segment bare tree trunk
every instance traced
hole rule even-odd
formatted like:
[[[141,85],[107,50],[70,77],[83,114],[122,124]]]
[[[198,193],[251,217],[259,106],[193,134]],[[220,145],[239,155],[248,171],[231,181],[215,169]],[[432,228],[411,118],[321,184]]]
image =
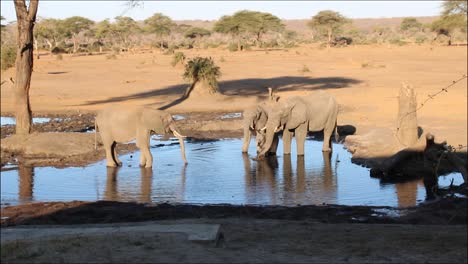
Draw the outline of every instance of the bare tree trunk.
[[[328,30],[328,39],[327,48],[330,48],[331,41],[332,35],[332,30],[330,27]]]
[[[36,58],[39,59],[40,59],[39,55],[38,46],[38,42],[37,38],[34,38],[34,48],[36,52]]]
[[[78,48],[77,47],[77,37],[75,33],[74,32],[72,37],[73,43],[73,54],[75,54]]]
[[[411,147],[417,142],[418,138],[418,131],[416,107],[417,105],[416,100],[416,96],[414,90],[412,86],[405,83],[403,83],[400,89],[399,94],[399,109],[397,121],[397,135],[398,141],[401,147]]]
[[[30,133],[32,124],[31,112],[29,98],[29,93],[31,78],[33,67],[33,30],[35,22],[38,5],[38,0],[31,0],[29,3],[29,11],[27,8],[24,0],[16,0],[14,2],[17,18],[17,30],[18,28],[17,43],[16,72],[16,81],[14,91],[14,101],[16,113],[16,134],[20,134],[24,135]]]
[[[53,46],[50,40],[46,39],[46,41],[49,47],[49,52],[50,56],[52,56],[52,52]]]

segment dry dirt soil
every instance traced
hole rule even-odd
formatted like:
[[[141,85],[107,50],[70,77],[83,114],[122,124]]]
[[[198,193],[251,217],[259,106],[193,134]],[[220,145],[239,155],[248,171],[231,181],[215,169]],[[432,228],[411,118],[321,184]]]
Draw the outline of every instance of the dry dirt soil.
[[[225,96],[220,98],[200,100],[187,100],[168,109],[171,113],[240,111],[267,95],[266,87],[272,86],[282,98],[324,89],[336,97],[340,106],[339,125],[351,125],[357,128],[356,134],[362,134],[374,127],[394,128],[396,123],[398,91],[403,80],[413,85],[417,93],[419,105],[431,95],[467,74],[467,47],[423,46],[355,46],[328,50],[309,46],[283,50],[257,50],[242,52],[231,52],[219,49],[195,50],[183,51],[189,59],[195,56],[211,56],[221,69],[220,89]],[[143,53],[117,55],[117,59],[107,59],[106,55],[84,56],[63,55],[63,60],[57,60],[54,56],[44,55],[35,62],[30,95],[32,111],[36,113],[53,113],[97,110],[111,103],[164,106],[178,100],[188,85],[182,78],[183,66],[170,66],[172,56],[148,49]],[[440,142],[445,139],[452,145],[467,145],[467,83],[465,79],[428,101],[418,112],[418,123],[427,132],[432,132]],[[14,75],[15,70],[11,69],[2,74],[2,80],[8,80],[1,87],[1,114],[13,112],[12,84],[8,79]]]
[[[66,240],[2,244],[2,261],[19,262],[85,262],[93,260],[107,262],[133,261],[168,262],[353,262],[358,263],[401,262],[453,262],[466,263],[466,198],[454,201],[444,200],[425,207],[416,207],[415,214],[396,220],[369,218],[373,213],[367,207],[341,208],[324,207],[320,208],[231,208],[227,206],[214,211],[211,207],[197,208],[177,208],[167,205],[154,206],[123,204],[107,204],[104,209],[99,202],[87,207],[82,202],[54,203],[2,208],[2,216],[8,216],[7,220],[2,219],[2,225],[39,224],[109,223],[114,222],[185,218],[207,218],[199,222],[221,223],[226,231],[226,245],[220,248],[180,242],[179,238],[158,237],[148,240],[134,236],[113,239],[111,244],[106,244],[109,238],[97,237],[73,238]],[[286,50],[252,51],[231,53],[224,50],[192,50],[184,51],[188,58],[196,56],[211,56],[221,68],[220,90],[225,95],[214,98],[190,98],[171,107],[166,111],[200,117],[182,123],[183,132],[197,131],[200,137],[240,136],[240,119],[224,123],[224,128],[233,133],[209,134],[220,124],[206,119],[216,113],[237,112],[267,97],[267,86],[273,87],[282,98],[321,90],[325,90],[335,96],[340,106],[338,126],[355,126],[357,134],[364,134],[374,129],[395,127],[398,104],[397,97],[402,80],[411,83],[417,92],[419,104],[467,73],[467,47],[415,46],[357,46],[327,50],[305,46]],[[188,85],[182,79],[183,67],[171,67],[172,56],[147,50],[143,53],[117,55],[117,59],[107,59],[106,55],[80,56],[64,55],[62,61],[45,54],[35,61],[31,90],[31,106],[35,115],[91,113],[110,104],[163,106],[176,102]],[[438,141],[446,140],[454,146],[467,144],[467,83],[465,78],[428,101],[417,113],[419,126],[435,135]],[[12,83],[8,80],[15,75],[11,69],[2,74],[1,99],[1,114],[13,113]],[[57,131],[56,127],[37,127],[37,131]],[[58,124],[59,131],[73,131],[64,124]],[[88,121],[81,118],[78,122],[89,122],[79,127],[91,127],[91,116]],[[382,224],[353,224],[357,218],[359,223],[386,223]],[[96,252],[95,246],[103,249]]]

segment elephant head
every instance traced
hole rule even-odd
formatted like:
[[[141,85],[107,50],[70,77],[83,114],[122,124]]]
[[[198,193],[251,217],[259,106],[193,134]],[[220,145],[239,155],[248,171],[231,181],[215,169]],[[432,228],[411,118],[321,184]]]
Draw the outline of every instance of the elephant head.
[[[260,133],[264,135],[264,141],[261,147],[261,151],[259,152],[259,156],[264,156],[273,144],[275,133],[284,130],[288,135],[290,130],[294,130],[300,126],[306,126],[308,121],[307,116],[307,108],[304,102],[293,98],[287,100],[283,103],[277,105],[277,107],[272,108],[268,115],[268,119],[266,125],[262,128]],[[284,143],[285,144],[289,143],[286,140]],[[283,136],[283,140],[285,140],[284,135]]]
[[[279,96],[273,94],[272,88],[268,88],[269,94],[268,100],[264,102],[257,105],[253,108],[246,109],[243,113],[244,120],[243,121],[243,126],[244,134],[242,152],[245,153],[247,152],[252,132],[255,132],[256,136],[256,143],[257,153],[261,151],[263,146],[265,142],[265,135],[264,130],[260,130],[266,126],[267,121],[270,110],[278,105]],[[272,152],[276,152],[276,145],[271,150]]]
[[[143,108],[141,119],[141,125],[152,131],[153,131],[157,134],[173,134],[179,141],[181,148],[181,154],[183,159],[186,164],[187,162],[185,155],[185,150],[184,139],[185,137],[180,134],[175,124],[175,121],[170,114],[161,110],[152,109],[148,108]]]
[[[322,151],[326,152],[331,151],[331,136],[334,131],[336,140],[338,136],[336,129],[337,123],[338,105],[334,97],[324,92],[318,92],[306,96],[289,98],[277,107],[272,108],[268,116],[268,120],[266,126],[261,129],[265,134],[265,142],[259,155],[260,157],[265,155],[272,143],[276,132],[283,130],[283,138],[284,154],[290,154],[291,140],[293,133],[296,138],[297,150],[297,155],[304,155],[304,148],[306,136],[309,131],[323,131],[324,135],[324,141]]]

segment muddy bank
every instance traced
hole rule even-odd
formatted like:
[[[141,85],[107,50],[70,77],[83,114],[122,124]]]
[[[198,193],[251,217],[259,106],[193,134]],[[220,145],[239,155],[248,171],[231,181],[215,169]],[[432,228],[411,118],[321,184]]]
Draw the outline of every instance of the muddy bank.
[[[79,224],[102,223],[133,222],[170,219],[197,218],[210,218],[214,219],[235,217],[237,218],[296,220],[312,220],[324,223],[372,223],[379,224],[386,223],[451,225],[458,224],[467,225],[467,198],[446,197],[437,201],[410,208],[377,207],[369,206],[316,205],[291,207],[279,206],[250,206],[214,205],[160,204],[104,201],[90,202],[83,202],[77,201],[69,202],[34,203],[25,205],[5,207],[1,209],[1,226],[56,224]]]

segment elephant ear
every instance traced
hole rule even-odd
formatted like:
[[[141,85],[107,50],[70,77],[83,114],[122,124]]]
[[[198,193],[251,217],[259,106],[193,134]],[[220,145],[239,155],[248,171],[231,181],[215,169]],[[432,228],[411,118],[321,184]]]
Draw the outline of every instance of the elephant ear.
[[[307,121],[307,110],[306,105],[302,102],[294,101],[296,102],[286,104],[284,107],[283,115],[281,119],[281,123],[286,125],[287,130],[288,129],[294,129],[296,128]]]

